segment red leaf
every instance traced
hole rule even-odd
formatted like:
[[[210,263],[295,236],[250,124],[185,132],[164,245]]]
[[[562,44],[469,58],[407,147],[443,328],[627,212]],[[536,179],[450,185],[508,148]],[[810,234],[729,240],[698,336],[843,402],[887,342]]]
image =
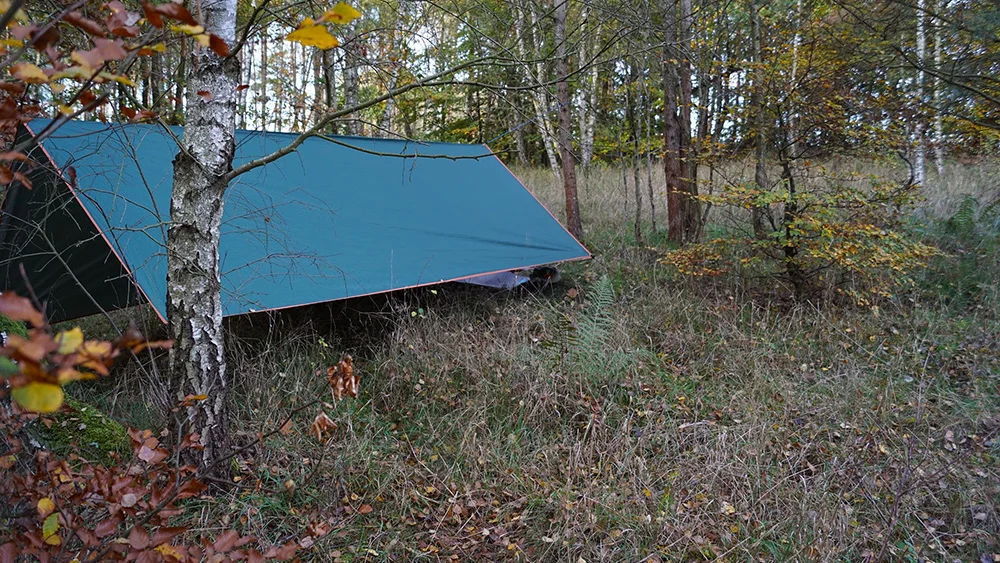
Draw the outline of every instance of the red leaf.
[[[21,550],[14,543],[5,543],[0,549],[0,563],[14,563],[15,559]]]
[[[140,449],[138,456],[142,460],[154,465],[160,462],[168,456],[168,451],[161,449],[152,449],[144,445]]]
[[[239,533],[234,530],[227,530],[220,535],[213,544],[214,549],[223,553],[231,551],[235,547],[236,543],[239,538]]]
[[[152,543],[154,546],[166,543],[168,542],[178,535],[185,532],[187,528],[179,527],[160,527],[153,535]]]
[[[157,28],[164,28],[164,23],[162,17],[156,10],[156,7],[147,2],[143,2],[142,5],[145,17],[150,24]]]
[[[24,321],[31,323],[34,327],[39,328],[45,325],[44,316],[34,307],[29,299],[17,295],[11,292],[5,292],[0,295],[0,313],[5,315],[13,320]]]
[[[297,542],[291,541],[279,547],[271,547],[265,552],[264,557],[268,559],[276,559],[282,561],[286,561],[293,558],[299,549]]]
[[[106,537],[114,533],[117,529],[120,522],[120,517],[111,517],[98,523],[93,532],[99,537]]]
[[[155,6],[154,10],[158,13],[168,18],[179,21],[185,24],[195,26],[199,25],[197,21],[183,5],[172,2],[168,2]]]
[[[140,550],[144,549],[149,546],[150,540],[149,534],[144,530],[138,527],[134,527],[130,533],[128,539],[129,544],[133,549]]]
[[[210,49],[221,57],[228,57],[230,53],[229,47],[222,38],[214,34],[209,34]]]
[[[96,22],[85,17],[78,11],[73,11],[66,14],[62,20],[93,36],[102,36],[106,33],[101,25]]]

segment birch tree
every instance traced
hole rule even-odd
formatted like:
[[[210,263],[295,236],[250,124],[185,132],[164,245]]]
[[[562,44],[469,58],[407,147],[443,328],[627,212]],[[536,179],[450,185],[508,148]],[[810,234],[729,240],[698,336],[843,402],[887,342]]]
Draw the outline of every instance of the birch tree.
[[[203,449],[198,464],[206,468],[226,456],[229,450],[227,381],[222,329],[221,280],[219,266],[219,245],[224,196],[235,151],[235,125],[240,69],[235,56],[223,57],[206,48],[195,48],[191,54],[191,72],[188,78],[185,125],[178,155],[174,162],[173,189],[170,208],[171,224],[167,234],[167,311],[169,335],[176,342],[169,355],[169,375],[172,389],[179,400],[188,395],[205,397],[186,409],[188,429],[199,434]],[[201,8],[205,28],[231,46],[235,42],[237,0],[219,0],[204,3]],[[217,472],[226,475],[226,464],[218,464]]]

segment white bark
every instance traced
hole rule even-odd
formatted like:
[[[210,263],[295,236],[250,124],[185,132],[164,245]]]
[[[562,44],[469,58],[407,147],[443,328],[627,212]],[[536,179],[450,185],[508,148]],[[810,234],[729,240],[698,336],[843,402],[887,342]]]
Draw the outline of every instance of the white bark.
[[[935,26],[934,33],[934,63],[935,67],[934,88],[934,123],[933,144],[936,167],[939,179],[944,170],[944,160],[945,154],[942,113],[942,85],[939,75],[943,59],[942,28],[943,23],[940,17],[934,17]],[[937,0],[935,14],[942,14],[948,7],[948,0]]]
[[[235,125],[239,63],[236,57],[222,58],[206,48],[194,48],[191,56],[186,117],[180,151],[174,162],[174,177],[167,245],[168,280],[167,311],[170,335],[176,342],[169,355],[169,371],[172,390],[178,400],[189,395],[206,395],[206,399],[187,409],[188,431],[198,432],[204,449],[197,461],[204,468],[228,453],[228,427],[226,366],[223,348],[219,244],[226,174],[231,170],[235,147]],[[218,0],[203,4],[201,13],[207,30],[219,36],[229,45],[235,44],[237,0]],[[198,94],[208,91],[211,98]]]
[[[523,6],[517,13],[520,41],[517,42],[521,60],[524,61],[524,69],[530,81],[538,87],[531,89],[531,96],[535,113],[535,121],[541,135],[551,169],[558,182],[563,183],[562,175],[557,158],[558,149],[550,120],[548,116],[548,98],[546,90],[540,85],[545,75],[543,62],[537,54],[540,50],[540,37],[536,31],[538,26],[537,16],[531,6]],[[539,59],[533,71],[528,63],[529,51],[527,45],[530,38],[531,56]],[[525,21],[524,11],[529,11],[531,20],[530,29]]]
[[[344,43],[345,63],[343,75],[344,79],[345,107],[350,108],[358,106],[359,97],[360,77],[360,64],[359,47],[355,30],[353,26]],[[358,135],[360,131],[360,122],[356,113],[348,116],[347,127],[346,127],[348,135]]]
[[[579,99],[579,120],[581,164],[585,169],[589,167],[594,154],[594,141],[596,122],[598,70],[596,65],[592,65],[587,71],[585,85]],[[587,47],[588,41],[598,35],[594,30],[597,26],[591,26],[589,32],[584,34],[580,41],[579,64],[589,64]],[[588,8],[585,4],[582,12],[581,19],[586,25],[588,18]]]
[[[926,60],[926,32],[925,28],[926,16],[925,10],[926,6],[926,0],[917,0],[916,9],[916,44],[917,74],[915,86],[915,103],[917,107],[916,118],[914,130],[914,180],[917,185],[926,185],[926,154],[925,131],[926,127],[923,114],[924,110],[924,97],[925,77],[924,64]]]

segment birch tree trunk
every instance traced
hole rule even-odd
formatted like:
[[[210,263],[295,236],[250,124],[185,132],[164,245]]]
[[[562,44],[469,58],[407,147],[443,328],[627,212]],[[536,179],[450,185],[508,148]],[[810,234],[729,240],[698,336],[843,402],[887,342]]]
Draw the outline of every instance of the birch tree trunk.
[[[355,29],[353,25],[344,44],[344,82],[345,108],[357,107],[359,98],[360,76],[359,72],[360,60]],[[361,129],[357,114],[348,115],[346,130],[348,135],[358,135]]]
[[[766,163],[767,151],[767,122],[764,91],[764,78],[762,50],[762,37],[759,11],[761,6],[753,1],[751,8],[752,59],[755,65],[753,85],[751,92],[751,110],[755,117],[753,136],[755,140],[756,161],[754,178],[759,190],[764,191],[770,189],[767,173]],[[756,238],[766,238],[763,213],[760,207],[755,206],[751,210],[751,220],[753,232]]]
[[[948,0],[937,0],[935,12],[937,15],[934,19],[934,70],[935,74],[933,90],[934,104],[934,121],[933,144],[935,162],[939,180],[944,171],[944,161],[945,153],[942,112],[942,88],[940,76],[943,59],[942,28],[943,21],[940,17],[948,7]]]
[[[589,167],[593,157],[596,122],[598,70],[596,65],[592,65],[587,71],[586,78],[583,82],[584,90],[579,98],[579,120],[581,164],[585,169]],[[599,34],[594,31],[595,26],[591,26],[589,33],[585,32],[580,40],[579,55],[579,65],[589,64],[587,45],[592,38],[597,44],[596,38]],[[582,10],[581,20],[587,25],[589,11],[587,5]]]
[[[558,138],[566,205],[566,213],[567,227],[571,234],[578,239],[582,238],[582,224],[579,213],[575,167],[570,136],[571,123],[569,107],[570,97],[567,79],[568,73],[568,62],[565,41],[565,34],[569,0],[556,0],[557,4],[554,11],[554,36],[556,47],[557,103],[559,103],[558,118]]]
[[[915,103],[918,109],[915,113],[914,140],[914,180],[916,184],[922,186],[926,184],[926,149],[925,134],[926,126],[924,118],[924,98],[925,76],[924,64],[926,60],[926,0],[917,0],[916,7],[916,45],[917,73],[915,85]]]
[[[204,449],[189,460],[223,478],[228,474],[228,464],[212,465],[229,453],[226,364],[223,347],[219,244],[226,174],[231,170],[235,147],[236,88],[239,81],[239,65],[237,57],[221,58],[210,50],[192,45],[186,119],[179,154],[175,157],[170,227],[167,236],[167,311],[170,336],[176,342],[169,355],[169,375],[172,394],[179,400],[190,394],[208,397],[186,409],[187,432],[198,432]],[[235,41],[237,0],[219,0],[202,5],[204,26],[231,46]],[[211,92],[211,100],[194,93]]]
[[[696,240],[700,231],[700,205],[695,197],[698,192],[697,180],[698,172],[697,154],[692,139],[691,125],[693,100],[692,66],[693,13],[691,0],[679,0],[679,47],[677,51],[679,55],[680,102],[679,107],[679,153],[684,176],[681,184],[683,192],[681,199],[681,235],[680,242],[687,243]]]
[[[527,44],[530,38],[532,56],[540,51],[540,38],[536,31],[538,24],[537,17],[530,6],[524,6],[517,11],[517,17],[520,39],[517,43],[520,58],[524,63],[524,68],[531,84],[538,87],[531,89],[531,97],[535,113],[535,120],[536,126],[539,130],[549,163],[554,175],[561,184],[563,180],[557,156],[557,148],[555,138],[551,131],[546,90],[541,85],[544,75],[544,65],[540,56],[534,72],[527,63],[529,50]],[[524,11],[529,11],[531,19],[531,27],[527,26]]]

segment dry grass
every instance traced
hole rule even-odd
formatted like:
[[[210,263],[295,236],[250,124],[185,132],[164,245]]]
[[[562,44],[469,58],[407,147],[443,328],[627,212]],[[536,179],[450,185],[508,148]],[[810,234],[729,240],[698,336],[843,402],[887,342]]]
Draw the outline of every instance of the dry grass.
[[[308,552],[313,561],[862,561],[975,560],[1000,548],[1000,328],[996,292],[984,291],[959,308],[921,293],[874,311],[756,301],[734,289],[679,280],[655,262],[655,253],[628,243],[628,211],[619,170],[594,170],[580,194],[595,261],[567,266],[565,282],[551,295],[517,297],[457,286],[414,292],[390,302],[349,333],[293,325],[252,339],[233,337],[230,351],[236,410],[242,432],[278,423],[297,405],[327,392],[313,372],[345,349],[355,354],[362,378],[362,396],[327,410],[339,427],[325,446],[306,434],[313,413],[296,420],[294,429],[239,462],[242,482],[250,487],[202,505],[201,526],[241,521],[245,531],[273,541],[296,534],[318,514],[335,527]],[[962,192],[982,194],[997,182],[995,168],[954,167],[947,193],[929,200],[930,213],[948,213]],[[560,193],[543,171],[520,171],[550,209],[558,209]],[[289,478],[296,483],[292,493],[282,487]]]

